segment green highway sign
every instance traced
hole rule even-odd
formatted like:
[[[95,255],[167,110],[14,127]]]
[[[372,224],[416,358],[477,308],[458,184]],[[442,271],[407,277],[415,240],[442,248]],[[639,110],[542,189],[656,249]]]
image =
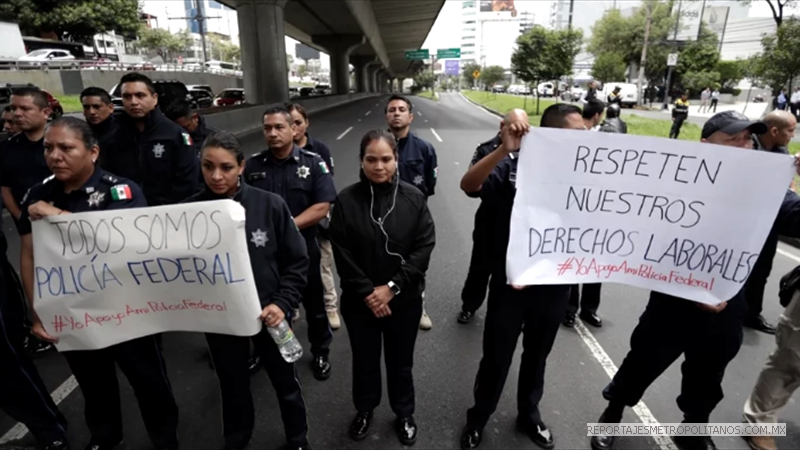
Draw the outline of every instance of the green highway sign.
[[[452,59],[461,58],[461,48],[451,48],[449,49],[439,49],[437,52],[437,59]]]
[[[425,49],[417,49],[413,50],[405,50],[405,60],[420,60],[429,59],[430,55],[429,54],[429,50]]]

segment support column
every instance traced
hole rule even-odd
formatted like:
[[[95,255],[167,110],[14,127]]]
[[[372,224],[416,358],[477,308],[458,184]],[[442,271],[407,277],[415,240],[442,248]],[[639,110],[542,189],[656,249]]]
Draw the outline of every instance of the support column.
[[[403,93],[403,87],[405,80],[405,78],[398,78],[397,81],[398,81],[398,85],[397,90],[399,93]]]
[[[369,88],[367,74],[367,65],[375,58],[366,56],[350,56],[350,63],[354,66],[355,84],[355,91],[361,93],[369,92]]]
[[[376,78],[377,72],[381,69],[380,63],[375,62],[375,63],[368,64],[365,70],[366,72],[366,82],[368,86],[368,92],[373,93],[377,93],[377,85]]]
[[[243,0],[236,3],[237,18],[240,34],[241,57],[243,74],[243,83],[247,104],[279,103],[287,102],[289,98],[288,88],[289,88],[285,45],[284,16],[284,6],[288,0]]]
[[[366,38],[362,35],[313,35],[312,41],[326,49],[330,57],[331,88],[333,94],[345,94],[349,93],[350,86],[349,67],[349,54],[356,48],[366,42]]]
[[[381,78],[381,74],[386,70],[381,67],[380,66],[373,76],[373,92],[376,93],[381,93],[382,91],[380,82]]]

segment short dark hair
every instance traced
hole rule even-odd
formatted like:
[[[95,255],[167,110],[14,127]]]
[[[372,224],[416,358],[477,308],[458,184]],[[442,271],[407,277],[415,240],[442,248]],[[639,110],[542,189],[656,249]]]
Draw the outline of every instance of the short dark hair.
[[[12,112],[12,108],[11,105],[7,105],[9,106],[6,106],[3,110],[4,113],[8,112]]]
[[[400,100],[406,103],[408,107],[409,112],[413,112],[413,106],[409,99],[404,96],[396,94],[395,94],[391,96],[387,102],[385,109],[385,114],[388,110],[388,105],[392,102],[398,100]]]
[[[605,103],[600,100],[596,99],[592,99],[587,101],[582,113],[582,117],[585,119],[589,119],[593,118],[596,114],[602,114],[605,108]]]
[[[267,107],[262,116],[262,122],[264,117],[271,115],[279,114],[283,115],[288,123],[291,124],[293,123],[290,111],[285,105],[281,104],[272,105]]]
[[[377,129],[367,132],[362,138],[360,145],[359,159],[363,161],[367,147],[373,142],[379,140],[385,141],[392,149],[397,158],[397,143],[395,137],[386,130]]]
[[[119,83],[121,89],[123,84],[128,83],[132,83],[139,82],[144,83],[147,87],[151,95],[156,93],[154,85],[150,78],[142,74],[135,72],[131,72],[133,73],[128,73],[122,76]]]
[[[287,109],[290,113],[293,111],[297,111],[306,121],[308,120],[308,116],[305,110],[300,104],[294,103],[290,103],[286,105]]]
[[[170,120],[174,121],[180,118],[191,118],[193,111],[191,106],[185,99],[177,98],[169,104],[164,112],[165,116]]]
[[[97,87],[88,87],[81,92],[80,97],[81,103],[85,97],[99,97],[102,102],[107,105],[111,104],[112,102],[111,98],[108,92],[104,89]]]
[[[46,131],[52,128],[64,127],[74,132],[79,135],[80,139],[86,148],[87,150],[94,146],[98,146],[98,141],[91,129],[88,123],[75,117],[65,116],[55,120],[48,124],[45,131]]]
[[[565,103],[559,103],[550,106],[543,112],[539,127],[546,128],[563,128],[566,124],[566,117],[572,114],[576,114],[581,115],[581,110],[579,107]]]
[[[50,105],[47,96],[40,88],[33,86],[27,86],[23,87],[20,87],[13,89],[11,94],[12,96],[27,97],[31,97],[35,105],[40,109],[48,108]]]
[[[244,160],[244,153],[242,152],[240,143],[234,134],[228,131],[220,130],[209,135],[202,144],[201,154],[208,148],[221,148],[227,151],[236,157],[237,163],[241,164]]]

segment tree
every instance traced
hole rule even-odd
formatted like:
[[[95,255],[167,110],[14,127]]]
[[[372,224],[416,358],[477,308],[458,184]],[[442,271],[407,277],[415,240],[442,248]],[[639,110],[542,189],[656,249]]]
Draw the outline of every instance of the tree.
[[[791,9],[793,10],[798,8],[798,3],[800,3],[796,0],[766,0],[771,9],[777,27],[780,27],[782,25],[784,17],[784,9]],[[752,0],[740,0],[740,2],[749,5],[752,3]]]
[[[465,85],[468,87],[472,86],[474,83],[473,73],[476,71],[480,72],[482,68],[479,64],[475,63],[471,63],[465,65],[461,70]]]
[[[222,61],[230,62],[239,61],[240,59],[240,47],[227,40],[223,39],[217,35],[208,35],[208,41],[211,47],[210,52],[210,57],[213,59],[218,59]],[[287,71],[292,62],[291,55],[287,55]]]
[[[111,31],[124,35],[134,34],[139,26],[139,2],[135,0],[1,0],[0,5],[0,21],[17,23],[24,35],[36,36],[60,40],[67,39],[78,42],[89,42],[95,34]]]
[[[505,79],[505,71],[502,66],[495,65],[493,66],[488,66],[482,70],[479,78],[480,82],[484,84],[486,88],[490,88],[496,83]]]
[[[751,75],[761,84],[770,86],[775,92],[791,82],[795,77],[800,76],[800,21],[794,19],[784,20],[775,35],[765,35],[762,39],[762,52],[750,58]]]
[[[303,64],[304,65],[299,65],[297,70],[299,78],[303,78],[308,75],[309,72],[308,69],[307,65]]]
[[[715,71],[720,74],[719,82],[722,89],[733,89],[745,76],[746,64],[746,60],[737,60],[735,61],[719,61],[716,67]]]
[[[435,80],[435,76],[431,71],[427,70],[423,70],[423,71],[415,75],[413,79],[416,85],[421,89],[432,89],[434,85]]]
[[[171,55],[184,51],[192,45],[192,38],[187,29],[174,35],[168,31],[163,29],[152,29],[142,26],[139,33],[138,47],[147,50],[156,51],[167,61]]]
[[[624,60],[619,53],[610,52],[604,53],[596,57],[591,70],[591,76],[599,81],[603,82],[622,81],[626,76],[626,65]]]
[[[691,92],[699,92],[703,90],[707,87],[714,88],[719,84],[720,78],[720,74],[715,71],[701,71],[697,72],[687,72],[683,74],[682,79],[683,87]]]

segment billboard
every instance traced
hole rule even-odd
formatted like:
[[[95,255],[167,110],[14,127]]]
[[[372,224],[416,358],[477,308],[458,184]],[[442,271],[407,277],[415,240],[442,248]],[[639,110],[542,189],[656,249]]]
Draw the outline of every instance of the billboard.
[[[445,75],[459,75],[460,71],[459,72],[459,67],[460,61],[458,60],[446,60],[445,63]]]
[[[677,41],[689,41],[696,40],[697,38],[701,21],[705,23],[708,28],[720,36],[728,18],[730,7],[722,7],[710,6],[703,8],[704,2],[687,2],[677,2],[673,8],[676,15],[680,7],[680,15],[679,29],[677,36]],[[669,35],[671,39],[675,35]]]
[[[320,53],[319,51],[301,43],[297,43],[295,46],[295,53],[297,58],[303,60],[320,60]]]
[[[499,13],[509,12],[512,18],[517,16],[517,11],[514,4],[514,0],[481,0],[479,7],[480,12],[484,13],[488,12]]]

